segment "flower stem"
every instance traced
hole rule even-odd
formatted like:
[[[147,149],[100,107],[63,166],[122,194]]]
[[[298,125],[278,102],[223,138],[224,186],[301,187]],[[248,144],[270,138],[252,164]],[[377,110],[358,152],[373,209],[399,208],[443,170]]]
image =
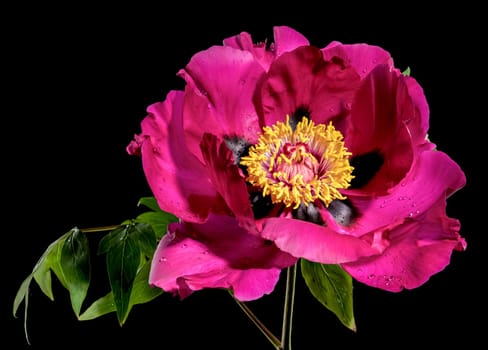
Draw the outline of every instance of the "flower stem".
[[[266,337],[272,344],[275,348],[276,350],[280,350],[282,349],[280,341],[278,338],[274,336],[270,330],[266,328],[266,327],[255,315],[249,308],[249,307],[242,302],[238,300],[235,298],[233,298],[245,313],[257,327]]]
[[[287,268],[287,273],[285,295],[285,301],[283,313],[283,317],[281,341],[276,337],[272,333],[256,316],[249,308],[246,304],[233,297],[233,298],[243,311],[266,337],[277,350],[292,350],[292,323],[295,292],[297,266],[296,264]]]
[[[111,225],[109,226],[105,226],[95,227],[80,229],[81,232],[85,233],[96,232],[111,231],[125,225]]]
[[[295,293],[296,276],[297,268],[297,263],[292,266],[288,267],[287,272],[286,284],[285,295],[285,301],[283,315],[283,319],[281,341],[281,345],[279,350],[292,350],[292,323],[294,303]]]

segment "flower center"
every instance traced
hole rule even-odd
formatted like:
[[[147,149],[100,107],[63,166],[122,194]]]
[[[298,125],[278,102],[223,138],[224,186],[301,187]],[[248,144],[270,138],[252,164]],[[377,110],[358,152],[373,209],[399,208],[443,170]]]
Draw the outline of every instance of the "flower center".
[[[278,122],[271,127],[265,126],[256,144],[250,147],[248,155],[241,158],[240,164],[247,167],[248,174],[247,181],[263,191],[263,196],[269,195],[273,203],[283,203],[288,207],[298,208],[302,203],[306,205],[320,198],[327,207],[334,199],[346,199],[338,190],[348,188],[351,181],[353,168],[349,163],[349,157],[351,153],[347,151],[343,141],[343,135],[335,129],[332,123],[316,125],[304,116],[294,130],[289,122],[289,116],[287,116],[286,123]]]

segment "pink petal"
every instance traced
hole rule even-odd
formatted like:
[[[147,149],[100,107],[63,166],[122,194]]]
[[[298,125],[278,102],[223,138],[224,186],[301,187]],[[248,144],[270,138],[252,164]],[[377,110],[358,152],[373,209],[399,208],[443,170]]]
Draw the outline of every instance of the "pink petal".
[[[209,176],[214,186],[226,202],[232,213],[245,227],[252,230],[255,227],[254,218],[244,177],[234,163],[232,153],[222,140],[218,140],[216,136],[209,134],[205,134],[202,141],[201,145],[203,157],[208,167],[209,172]]]
[[[413,152],[417,149],[417,145],[427,144],[423,124],[428,113],[426,102],[422,101],[421,92],[413,82],[408,80],[399,72],[391,69],[388,65],[379,65],[364,79],[353,102],[351,114],[347,121],[348,125],[345,135],[345,142],[348,149],[354,156],[374,152],[380,153],[384,160],[383,165],[375,176],[362,190],[376,195],[385,193],[392,186],[398,183],[405,175],[409,169],[413,160]],[[416,97],[414,101],[411,96],[410,92]]]
[[[441,271],[449,264],[453,249],[462,250],[466,249],[466,242],[458,234],[460,226],[457,220],[449,218],[445,215],[445,200],[441,200],[430,210],[413,220],[408,220],[393,228],[388,233],[390,243],[389,247],[380,255],[364,258],[355,262],[343,264],[344,269],[357,280],[371,286],[394,292],[398,292],[405,288],[410,289],[416,288],[426,282],[432,275]]]
[[[227,38],[223,41],[224,46],[228,46],[233,48],[247,51],[251,53],[254,57],[257,62],[261,65],[264,70],[268,70],[271,63],[274,59],[275,56],[273,52],[266,50],[266,42],[258,43],[253,43],[251,35],[246,32],[243,32],[237,35]]]
[[[289,52],[301,46],[309,46],[309,41],[302,34],[291,28],[287,26],[277,26],[273,28],[274,34],[274,51],[277,57],[281,56],[284,53]]]
[[[289,253],[294,256],[325,264],[334,264],[353,261],[365,256],[378,255],[381,251],[368,242],[339,232],[333,228],[318,225],[309,222],[285,218],[268,218],[263,221],[263,230],[261,234],[263,238],[273,241],[279,249]]]
[[[254,300],[272,292],[279,278],[280,270],[296,263],[296,259],[287,254],[280,251],[272,244],[258,237],[249,234],[239,226],[236,220],[227,216],[211,216],[206,224],[178,223],[170,224],[169,231],[160,242],[152,260],[152,267],[149,278],[149,283],[171,293],[178,293],[182,299],[194,291],[206,288],[227,288],[232,289],[236,298],[242,301]]]
[[[344,67],[339,61],[324,61],[320,50],[311,46],[305,46],[284,54],[273,63],[263,83],[261,91],[261,100],[265,125],[270,125],[280,120],[284,120],[287,115],[291,115],[299,108],[304,108],[310,111],[311,117],[317,124],[325,123],[334,117],[341,116],[345,110],[345,106],[349,104],[359,83],[359,77],[352,68]]]
[[[393,67],[393,59],[387,51],[380,47],[374,45],[370,45],[362,43],[358,44],[344,44],[334,41],[322,50],[325,60],[331,60],[334,56],[339,57],[348,65],[351,65],[362,78],[366,76],[378,65],[386,64],[390,67]]]
[[[148,116],[141,122],[142,134],[137,140],[142,143],[141,149],[143,168],[149,185],[161,209],[169,212],[184,220],[202,222],[206,219],[210,210],[222,211],[226,207],[219,194],[211,184],[209,178],[205,176],[205,167],[187,148],[182,127],[182,115],[183,93],[178,91],[172,91],[167,95],[167,99],[161,103],[155,103],[147,108]]]
[[[256,141],[259,130],[258,119],[252,100],[257,82],[265,71],[249,52],[227,47],[214,46],[207,50],[200,52],[194,56],[184,70],[179,71],[178,75],[184,78],[186,82],[184,109],[184,126],[190,149],[198,148],[203,134],[206,132],[214,134],[220,137],[237,135],[252,141]]]
[[[429,107],[423,89],[413,77],[407,76],[402,75],[401,78],[404,82],[405,88],[412,101],[414,110],[408,110],[408,112],[411,112],[414,118],[410,117],[410,118],[406,115],[402,118],[406,124],[410,124],[412,121],[412,119],[417,119],[418,133],[416,134],[420,137],[424,137],[428,131],[429,125]],[[410,131],[413,128],[409,126]]]
[[[457,164],[444,153],[440,151],[425,151],[419,154],[407,176],[386,195],[374,197],[360,195],[356,196],[352,192],[344,191],[353,205],[360,212],[357,222],[348,228],[350,234],[358,237],[366,233],[377,230],[393,222],[397,222],[409,218],[415,218],[430,209],[434,203],[450,195],[465,185],[466,181],[465,175]]]
[[[266,42],[257,43],[253,43],[250,33],[243,32],[237,35],[224,39],[224,45],[239,49],[248,51],[252,53],[256,60],[260,63],[264,70],[268,70],[270,65],[275,58],[280,56],[285,52],[291,51],[300,46],[309,45],[308,40],[301,34],[289,27],[285,26],[277,26],[273,28],[274,34],[274,41],[270,46],[272,50],[266,50]]]

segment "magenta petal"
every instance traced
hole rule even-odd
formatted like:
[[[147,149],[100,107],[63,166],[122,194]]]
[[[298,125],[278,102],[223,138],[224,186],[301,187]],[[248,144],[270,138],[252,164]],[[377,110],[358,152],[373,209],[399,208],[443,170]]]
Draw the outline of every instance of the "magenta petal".
[[[198,148],[202,135],[206,132],[214,134],[220,137],[238,135],[251,141],[255,141],[260,130],[257,115],[252,100],[257,82],[265,72],[254,58],[251,53],[229,47],[214,46],[193,56],[186,68],[178,73],[186,82],[184,109],[184,126],[188,143],[191,149]]]
[[[315,123],[326,123],[334,117],[342,114],[347,106],[351,102],[354,93],[359,83],[359,77],[352,68],[344,67],[340,61],[324,61],[320,50],[311,46],[305,46],[284,54],[273,63],[262,85],[261,92],[261,100],[265,125],[271,125],[279,121],[283,121],[287,115],[293,115],[299,108],[308,110]]]
[[[143,168],[149,185],[161,209],[169,212],[184,220],[201,222],[205,220],[210,210],[220,211],[225,205],[218,193],[211,185],[210,181],[205,175],[205,167],[187,148],[182,127],[182,114],[183,92],[171,91],[164,102],[154,104],[148,107],[148,115],[141,124],[142,132],[137,141],[142,143],[140,150],[142,157]]]
[[[364,258],[355,262],[343,264],[344,269],[356,279],[368,285],[390,291],[397,292],[405,288],[410,289],[416,288],[424,283],[434,274],[444,269],[449,263],[453,249],[464,250],[467,244],[458,234],[460,226],[457,220],[446,217],[445,212],[445,200],[441,200],[429,211],[415,220],[408,220],[396,227],[391,228],[388,234],[390,242],[389,247],[380,255]]]
[[[340,57],[346,64],[350,64],[362,78],[369,74],[377,65],[385,64],[393,68],[393,60],[388,52],[382,48],[374,45],[370,45],[362,43],[360,44],[344,44],[334,41],[322,50],[325,59],[329,60],[335,57]]]
[[[422,101],[422,91],[417,88],[413,81],[408,81],[400,72],[393,70],[387,65],[379,65],[363,80],[354,100],[350,117],[347,121],[348,125],[345,134],[345,141],[349,151],[355,156],[375,152],[380,153],[384,160],[383,165],[368,184],[360,190],[378,195],[386,193],[388,189],[398,183],[410,169],[415,151],[422,145],[427,143],[425,131],[423,125],[428,115],[428,110],[426,102]],[[411,95],[416,96],[414,100]]]
[[[159,244],[153,258],[149,281],[151,285],[159,287],[168,292],[178,293],[182,299],[194,291],[206,288],[227,288],[232,290],[237,298],[242,301],[254,300],[272,292],[279,278],[281,269],[293,265],[297,260],[286,253],[282,252],[273,245],[254,235],[250,235],[238,225],[237,221],[230,217],[222,216],[211,216],[206,224],[176,223],[169,225],[169,233],[165,235]]]
[[[435,203],[439,200],[447,197],[465,185],[466,179],[464,174],[458,165],[444,153],[440,151],[426,151],[419,154],[407,176],[398,185],[391,189],[389,195],[374,197],[349,195],[350,200],[359,213],[358,221],[350,229],[350,234],[357,236],[373,231],[390,224],[406,218],[414,218],[428,210]]]
[[[237,35],[224,39],[224,45],[239,49],[248,51],[252,53],[256,60],[260,63],[264,70],[268,70],[273,60],[277,57],[300,46],[309,45],[308,40],[303,35],[291,28],[286,26],[278,26],[273,28],[274,34],[274,42],[270,44],[271,49],[266,51],[266,42],[254,43],[253,42],[250,34],[243,32]]]
[[[210,134],[205,134],[202,141],[201,145],[203,157],[208,167],[209,172],[209,176],[214,186],[223,198],[234,215],[243,226],[254,232],[255,224],[254,217],[245,180],[238,168],[235,164],[231,152],[223,141]]]
[[[271,240],[283,251],[287,252],[294,256],[325,264],[334,264],[353,261],[365,256],[375,255],[381,253],[381,251],[366,241],[336,231],[327,227],[299,220],[284,218],[269,218],[264,221],[263,230],[261,234],[264,238]]]
[[[268,70],[271,63],[274,59],[275,56],[273,52],[266,50],[266,42],[258,43],[253,43],[251,35],[245,32],[240,33],[242,34],[236,35],[223,40],[224,46],[228,46],[233,48],[247,51],[251,53],[264,70]]]
[[[404,85],[407,92],[411,99],[413,104],[413,108],[407,108],[403,109],[404,116],[402,118],[407,125],[408,123],[410,131],[412,128],[410,125],[413,119],[418,119],[415,120],[418,131],[413,137],[417,136],[417,137],[421,138],[425,136],[428,130],[429,126],[429,107],[423,89],[413,77],[405,76],[401,77],[405,84]],[[408,107],[406,106],[399,106],[398,110],[402,107]],[[411,113],[410,118],[406,113]]]
[[[277,26],[273,28],[274,36],[274,51],[277,57],[281,56],[283,53],[291,51],[301,46],[308,46],[309,42],[302,34],[291,28],[286,26]]]

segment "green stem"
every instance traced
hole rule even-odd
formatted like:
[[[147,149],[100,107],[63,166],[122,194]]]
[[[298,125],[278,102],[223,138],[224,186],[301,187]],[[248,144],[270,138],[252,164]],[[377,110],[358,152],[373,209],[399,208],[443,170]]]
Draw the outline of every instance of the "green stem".
[[[81,232],[85,233],[96,232],[111,231],[125,225],[112,225],[110,226],[105,226],[88,228],[80,229]]]
[[[287,273],[285,295],[285,299],[283,315],[282,332],[281,341],[276,337],[266,327],[245,304],[233,297],[233,298],[243,311],[266,337],[277,350],[292,350],[292,323],[295,292],[297,265],[295,264],[287,269]]]
[[[294,303],[295,293],[296,276],[297,270],[297,263],[292,266],[288,267],[287,272],[286,284],[284,309],[283,316],[282,333],[281,340],[281,346],[279,350],[292,350],[292,323]]]
[[[234,299],[244,312],[251,320],[257,327],[266,337],[272,344],[275,348],[276,350],[280,350],[282,349],[280,341],[277,337],[274,336],[270,330],[266,328],[266,327],[244,303],[234,298]]]

